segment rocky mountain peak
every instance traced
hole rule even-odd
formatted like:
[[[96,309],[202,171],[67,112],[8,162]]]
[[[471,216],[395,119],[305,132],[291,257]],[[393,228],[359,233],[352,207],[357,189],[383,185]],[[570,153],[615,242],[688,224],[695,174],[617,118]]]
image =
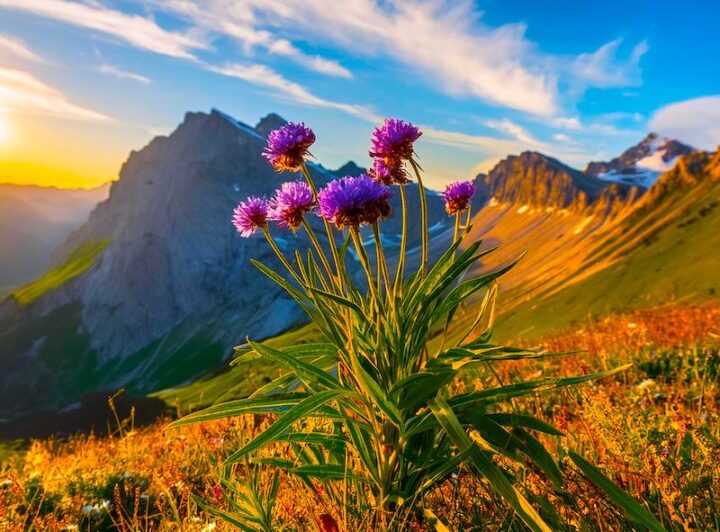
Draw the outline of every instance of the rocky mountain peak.
[[[338,177],[352,176],[354,177],[367,172],[366,168],[361,167],[351,160],[346,163],[342,166],[335,170],[331,170],[332,174]]]
[[[276,113],[270,113],[261,119],[255,127],[255,130],[264,137],[266,137],[273,130],[281,127],[287,123],[287,121]]]
[[[499,162],[488,174],[481,174],[475,179],[481,194],[498,202],[525,205],[530,207],[555,209],[582,208],[594,201],[607,186],[607,183],[595,177],[572,168],[553,158],[537,152],[527,151],[516,156],[512,155]]]
[[[598,177],[604,180],[649,188],[663,172],[670,170],[681,156],[694,152],[693,148],[676,140],[661,136],[652,132],[637,144],[629,148],[618,157],[606,162],[592,162],[587,165],[585,172]]]

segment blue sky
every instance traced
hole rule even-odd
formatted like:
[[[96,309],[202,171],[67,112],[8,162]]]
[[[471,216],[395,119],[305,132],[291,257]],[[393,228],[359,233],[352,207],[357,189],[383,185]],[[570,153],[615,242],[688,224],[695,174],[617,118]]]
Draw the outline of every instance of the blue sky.
[[[313,152],[324,165],[335,168],[350,159],[366,164],[369,132],[382,116],[397,116],[421,125],[425,133],[417,151],[435,186],[488,168],[505,155],[533,148],[581,168],[589,161],[614,157],[653,129],[708,150],[720,142],[720,34],[719,1],[654,2],[502,1],[431,2],[352,0],[152,0],[140,1],[0,0],[0,181],[25,163],[50,176],[75,174],[89,184],[114,178],[130,150],[144,146],[153,135],[171,132],[186,111],[218,108],[250,124],[272,111],[315,127],[319,139]]]

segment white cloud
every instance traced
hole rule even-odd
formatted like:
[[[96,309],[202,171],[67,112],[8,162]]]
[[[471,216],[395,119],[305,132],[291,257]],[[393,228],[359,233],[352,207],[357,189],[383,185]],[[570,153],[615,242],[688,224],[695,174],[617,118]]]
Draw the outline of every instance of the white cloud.
[[[269,31],[259,28],[253,10],[246,2],[228,2],[224,0],[220,2],[207,2],[202,4],[188,0],[156,0],[154,3],[158,9],[171,12],[188,20],[205,33],[228,36],[241,44],[247,56],[251,55],[255,48],[260,47],[272,54],[284,56],[309,69],[326,75],[344,78],[352,78],[352,73],[338,62],[318,55],[306,54],[289,40],[277,37]]]
[[[27,46],[23,41],[17,38],[0,34],[0,52],[6,52],[11,54],[14,56],[23,60],[38,63],[44,63],[43,59],[30,49]]]
[[[523,127],[507,119],[500,120],[489,120],[485,121],[485,125],[492,128],[505,133],[509,135],[513,138],[529,146],[540,147],[544,146],[544,143],[535,138],[534,136]]]
[[[556,127],[565,129],[574,130],[578,130],[582,129],[582,123],[578,118],[574,117],[558,117],[551,120],[551,124]]]
[[[126,70],[120,68],[110,64],[104,63],[98,68],[98,72],[115,77],[122,80],[130,80],[147,85],[153,82],[151,79],[145,76]]]
[[[649,124],[649,130],[664,136],[675,138],[697,148],[708,150],[716,150],[720,144],[720,94],[687,100],[668,105],[658,110],[651,118]]]
[[[81,3],[62,0],[0,0],[0,7],[27,12],[110,35],[135,47],[161,54],[188,60],[195,60],[192,50],[208,47],[205,43],[192,37],[188,34],[169,31],[162,28],[152,20],[137,15],[129,14],[108,8],[96,2],[88,3]]]
[[[257,64],[244,64],[234,63],[218,67],[209,65],[205,66],[210,71],[227,76],[243,80],[253,84],[274,89],[278,94],[286,97],[293,101],[305,105],[333,109],[355,116],[371,123],[379,122],[383,119],[367,107],[359,105],[343,103],[325,99],[315,95],[299,84],[289,80],[265,65]]]
[[[557,133],[553,135],[553,139],[559,142],[561,142],[566,143],[571,141],[571,136],[570,138],[567,134],[561,133]]]
[[[304,37],[329,41],[355,54],[389,58],[409,66],[431,83],[450,94],[474,97],[496,104],[542,115],[552,114],[559,105],[554,75],[536,66],[534,47],[524,37],[525,26],[519,24],[490,28],[481,22],[479,13],[471,1],[454,2],[439,0],[420,2],[397,2],[381,3],[370,0],[356,0],[340,2],[328,2],[324,0],[294,0],[282,2],[275,0],[247,0],[246,5],[252,6],[261,22],[281,27],[288,31],[301,30]],[[223,0],[209,2],[210,8],[225,14]]]
[[[68,101],[61,91],[48,85],[26,72],[12,69],[0,68],[0,111],[40,114],[83,121],[100,122],[113,122],[111,118],[101,113],[80,106]]]
[[[622,43],[622,39],[616,39],[605,44],[593,53],[580,54],[571,65],[572,83],[577,84],[584,88],[588,86],[602,88],[608,88],[634,86],[641,84],[641,71],[639,63],[641,59],[649,49],[647,42],[643,41],[634,46],[628,58],[622,60],[618,56],[619,47]]]

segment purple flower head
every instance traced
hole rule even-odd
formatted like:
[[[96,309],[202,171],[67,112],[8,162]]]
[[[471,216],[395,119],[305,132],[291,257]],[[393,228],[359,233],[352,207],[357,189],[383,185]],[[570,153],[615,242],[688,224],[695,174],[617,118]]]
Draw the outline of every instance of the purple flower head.
[[[372,224],[382,217],[386,217],[390,211],[389,199],[391,195],[390,188],[364,174],[357,177],[348,176],[331,182],[318,194],[318,199],[320,215],[340,228],[349,227],[357,227],[362,224]]]
[[[422,134],[418,127],[399,119],[388,118],[384,120],[382,126],[374,130],[372,134],[370,156],[383,159],[389,164],[393,160],[407,160],[412,157],[414,150],[413,144]]]
[[[276,191],[275,196],[269,201],[269,208],[268,219],[275,221],[280,227],[292,229],[294,232],[302,223],[304,214],[313,209],[315,202],[311,189],[306,182],[286,182]]]
[[[274,169],[279,172],[287,170],[294,171],[300,167],[308,153],[308,149],[315,141],[315,135],[313,131],[302,123],[289,123],[272,131],[268,136],[267,145],[263,152],[263,156],[266,157]]]
[[[254,196],[251,196],[237,206],[233,212],[232,222],[241,236],[246,238],[251,236],[259,226],[261,228],[266,226],[268,214],[268,203],[265,199]]]
[[[448,214],[455,214],[463,211],[469,207],[470,201],[475,193],[475,184],[471,181],[458,181],[448,185],[442,195],[445,202],[445,207]]]
[[[385,159],[377,158],[373,161],[373,165],[368,172],[370,176],[388,186],[396,184],[403,184],[409,181],[401,159],[390,160],[390,164],[387,164]]]

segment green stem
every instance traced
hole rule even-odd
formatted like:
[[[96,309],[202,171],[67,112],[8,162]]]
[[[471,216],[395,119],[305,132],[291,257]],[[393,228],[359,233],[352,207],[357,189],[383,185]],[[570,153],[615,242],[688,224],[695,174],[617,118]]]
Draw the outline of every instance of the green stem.
[[[460,217],[461,213],[456,211],[455,215],[454,234],[453,239],[453,243],[457,242],[459,237],[460,231]]]
[[[303,225],[307,232],[323,266],[330,280],[331,284],[337,281],[329,262],[317,238],[314,231],[306,219],[303,218]],[[339,284],[337,287],[340,288]]]
[[[421,213],[421,260],[420,271],[424,273],[428,264],[429,248],[428,217],[426,192],[422,180],[419,169],[416,162],[412,159],[410,159],[411,166],[412,166],[417,179]]]
[[[339,254],[332,229],[329,222],[323,217],[323,221],[336,268],[336,276],[338,288],[341,289],[342,285],[342,273],[341,262]],[[316,203],[318,194],[317,189],[304,161],[301,166],[301,170],[312,192]]]
[[[393,298],[394,296],[391,287],[388,267],[382,244],[379,226],[379,222],[375,222],[373,225],[373,232],[376,245],[376,258],[378,271],[381,272],[385,285],[387,296],[393,306],[394,306]],[[377,289],[381,289],[379,285]]]
[[[407,202],[405,184],[399,185],[400,189],[402,220],[402,228],[400,248],[396,273],[394,287],[394,292],[396,295],[400,293],[404,276],[404,270],[406,255],[408,221]]]
[[[379,308],[379,299],[376,288],[367,253],[361,239],[359,231],[357,227],[350,227],[349,231],[360,260],[362,266],[366,274],[370,292],[375,303],[374,307]]]
[[[279,248],[269,232],[269,229],[266,224],[262,229],[264,235],[269,244],[281,262],[292,276],[296,280],[300,286],[305,286],[302,280],[290,263]]]

